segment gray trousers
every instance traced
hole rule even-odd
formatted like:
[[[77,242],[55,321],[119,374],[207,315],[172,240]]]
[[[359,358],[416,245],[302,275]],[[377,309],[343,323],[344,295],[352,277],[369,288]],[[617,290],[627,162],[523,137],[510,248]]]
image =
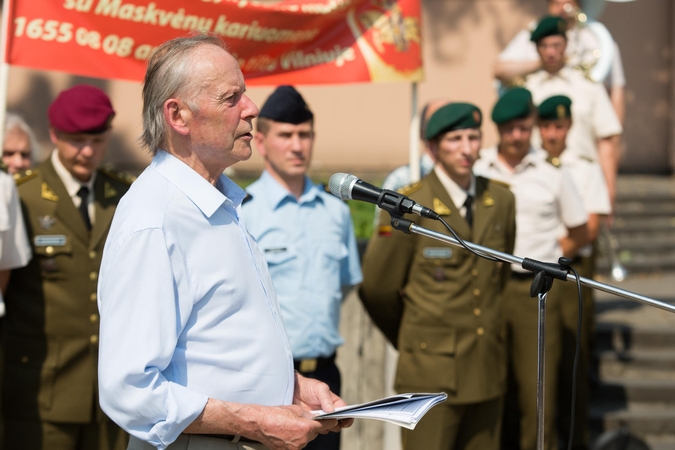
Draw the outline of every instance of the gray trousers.
[[[268,450],[262,444],[256,443],[247,443],[239,442],[235,443],[221,438],[215,438],[202,435],[195,435],[181,434],[176,441],[167,447],[168,450]],[[155,447],[132,436],[130,439],[127,450],[155,450]]]

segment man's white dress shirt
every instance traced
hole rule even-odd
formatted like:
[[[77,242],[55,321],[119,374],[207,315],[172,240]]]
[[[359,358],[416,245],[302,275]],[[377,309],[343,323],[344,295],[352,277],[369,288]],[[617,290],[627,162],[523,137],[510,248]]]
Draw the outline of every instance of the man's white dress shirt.
[[[240,220],[240,204],[246,193],[224,175],[220,176],[216,188],[185,164],[170,154],[160,150],[118,205],[105,246],[98,288],[98,301],[101,319],[99,377],[101,406],[108,416],[133,436],[164,449],[201,413],[209,397],[226,401],[267,405],[286,405],[292,402],[294,385],[293,362],[280,311],[265,260]]]

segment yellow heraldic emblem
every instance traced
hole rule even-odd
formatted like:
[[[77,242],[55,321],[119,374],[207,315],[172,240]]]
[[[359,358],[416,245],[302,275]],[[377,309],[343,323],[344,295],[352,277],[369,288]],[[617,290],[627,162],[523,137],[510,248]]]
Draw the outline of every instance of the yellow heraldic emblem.
[[[446,215],[446,216],[451,214],[451,210],[444,204],[438,198],[434,197],[433,202],[433,208],[432,208],[437,214],[442,215]]]
[[[484,191],[482,200],[483,206],[488,207],[492,206],[496,203],[495,202],[489,191]]]
[[[43,182],[41,188],[41,197],[44,199],[56,202],[59,198],[55,193],[47,184],[48,183]]]
[[[556,110],[556,112],[558,119],[562,119],[566,117],[566,110],[564,105],[557,105]]]
[[[118,192],[117,191],[108,181],[104,185],[104,197],[107,199],[111,198],[116,196]]]

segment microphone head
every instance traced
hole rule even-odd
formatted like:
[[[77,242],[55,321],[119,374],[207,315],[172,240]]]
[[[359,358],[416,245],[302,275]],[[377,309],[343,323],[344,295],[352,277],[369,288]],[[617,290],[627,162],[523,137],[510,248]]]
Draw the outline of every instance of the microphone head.
[[[351,200],[351,196],[350,187],[358,178],[353,175],[342,173],[337,173],[332,175],[329,181],[329,185],[328,186],[331,193],[337,197],[343,200]]]

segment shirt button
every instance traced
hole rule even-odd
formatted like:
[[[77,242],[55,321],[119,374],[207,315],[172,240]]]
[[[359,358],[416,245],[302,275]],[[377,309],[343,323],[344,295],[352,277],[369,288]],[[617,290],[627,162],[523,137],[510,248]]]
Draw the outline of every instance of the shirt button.
[[[92,251],[89,252],[89,258],[93,260],[94,259],[97,257],[97,252],[92,250]]]
[[[90,322],[92,323],[96,323],[98,319],[98,315],[96,314],[91,314],[90,317]]]
[[[481,290],[477,288],[473,290],[473,295],[477,297],[480,296],[481,291],[479,291]]]
[[[47,246],[45,249],[46,254],[48,255],[52,255],[54,252],[54,247],[52,246]]]
[[[474,311],[474,313],[476,316],[480,316],[481,314],[481,309],[479,308],[475,308]]]
[[[473,269],[471,273],[472,275],[472,276],[476,277],[478,276],[478,272],[477,269]]]
[[[477,330],[477,334],[479,335],[483,335],[484,333],[484,329],[483,327],[479,327]]]
[[[98,276],[98,273],[94,271],[89,274],[90,281],[96,281]]]
[[[90,338],[90,343],[94,345],[98,343],[98,335],[91,335]]]
[[[23,356],[21,359],[21,362],[25,364],[28,363],[29,359],[27,356]]]
[[[90,301],[92,302],[96,302],[97,298],[97,294],[96,293],[92,293],[91,295],[90,293]]]
[[[420,348],[424,350],[425,349],[427,348],[427,343],[425,342],[421,342],[420,344]]]

